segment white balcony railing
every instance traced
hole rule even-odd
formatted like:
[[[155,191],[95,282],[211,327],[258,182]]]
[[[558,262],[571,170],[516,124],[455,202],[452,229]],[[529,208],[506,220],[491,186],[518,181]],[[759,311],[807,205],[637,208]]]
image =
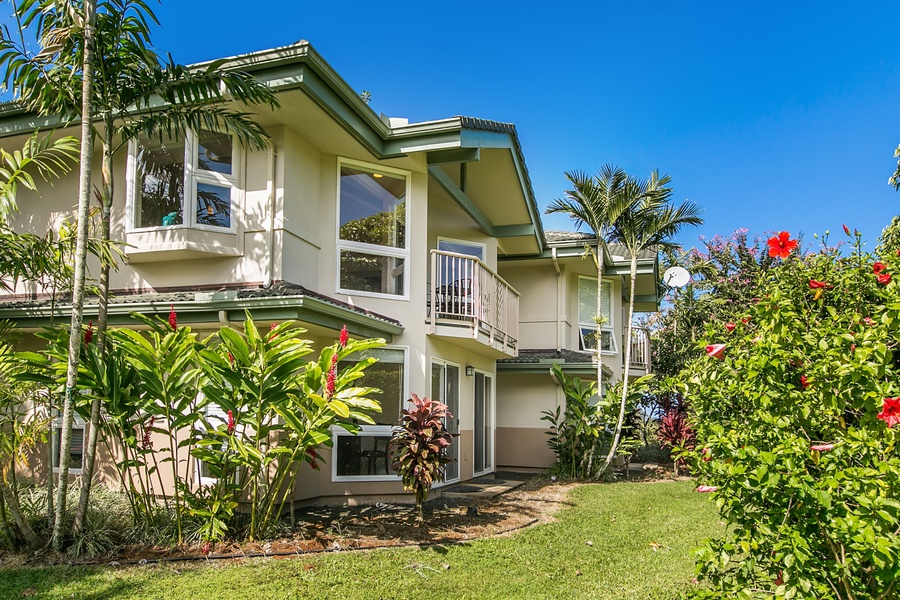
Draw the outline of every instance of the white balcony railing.
[[[643,369],[648,373],[650,372],[651,360],[650,334],[649,329],[636,327],[632,331],[631,347],[630,366]]]
[[[519,293],[477,258],[462,254],[431,250],[431,276],[429,322],[433,333],[439,324],[452,324],[469,323],[473,339],[482,339],[490,345],[500,347],[506,352],[515,353],[518,337],[519,315]]]

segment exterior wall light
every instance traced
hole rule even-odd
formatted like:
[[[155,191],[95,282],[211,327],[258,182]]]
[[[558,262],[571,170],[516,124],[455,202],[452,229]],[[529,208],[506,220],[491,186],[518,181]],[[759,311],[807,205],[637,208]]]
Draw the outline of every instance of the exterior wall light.
[[[465,375],[469,377],[473,377],[475,373],[475,367],[470,365],[467,365],[465,369]]]

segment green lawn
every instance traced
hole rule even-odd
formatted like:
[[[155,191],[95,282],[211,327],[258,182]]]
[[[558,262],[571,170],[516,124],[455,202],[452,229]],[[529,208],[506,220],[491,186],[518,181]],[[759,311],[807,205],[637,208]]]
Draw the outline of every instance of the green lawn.
[[[224,600],[234,598],[561,598],[672,599],[689,586],[693,573],[692,549],[705,539],[723,532],[708,496],[694,493],[690,482],[669,483],[628,483],[589,485],[576,489],[570,497],[571,506],[559,513],[557,522],[528,529],[507,537],[477,541],[463,545],[422,549],[381,550],[309,556],[287,559],[259,559],[240,564],[224,561],[205,564],[173,564],[127,568],[53,568],[0,570],[0,597],[17,598],[34,591],[32,598],[107,598]]]

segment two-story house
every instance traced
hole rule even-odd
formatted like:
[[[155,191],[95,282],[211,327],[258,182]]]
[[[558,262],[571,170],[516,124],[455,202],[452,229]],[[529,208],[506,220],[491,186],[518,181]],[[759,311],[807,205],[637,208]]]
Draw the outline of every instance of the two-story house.
[[[562,401],[548,373],[549,361],[560,359],[568,371],[591,377],[598,354],[584,328],[593,325],[589,297],[597,297],[593,262],[582,259],[584,235],[544,232],[515,126],[466,116],[416,123],[377,115],[307,42],[227,59],[225,64],[251,73],[278,93],[280,109],[257,109],[256,118],[273,140],[268,150],[251,152],[220,131],[194,131],[186,139],[140,140],[119,156],[115,165],[121,184],[114,199],[112,237],[126,243],[127,260],[113,275],[110,323],[130,325],[129,312],[166,315],[173,305],[181,322],[207,334],[224,324],[241,322],[248,310],[262,326],[292,318],[300,322],[318,348],[333,343],[344,323],[355,337],[384,337],[388,345],[371,353],[379,361],[368,370],[381,388],[382,414],[356,437],[335,429],[332,449],[322,452],[327,469],[303,472],[296,499],[327,502],[402,494],[400,480],[390,471],[385,445],[411,392],[445,401],[457,418],[449,427],[459,434],[445,482],[463,481],[493,471],[499,466],[537,468],[551,464],[539,412]],[[73,212],[78,178],[72,174],[34,194],[22,193],[14,228],[42,234]],[[622,295],[627,276],[627,258],[610,246],[603,288],[610,317],[599,353],[612,378],[621,374],[623,328]],[[50,304],[43,290],[26,283],[0,300],[0,315],[28,334],[67,316],[67,303]],[[0,109],[0,134],[6,147],[17,147],[39,125],[35,117],[11,105]],[[656,308],[656,263],[653,255],[640,258],[639,303],[645,309]],[[85,426],[80,424],[73,447],[75,467]],[[648,369],[645,344],[634,361],[639,368]],[[85,319],[96,318],[96,305],[89,302]],[[37,338],[26,337],[22,347],[37,347]]]

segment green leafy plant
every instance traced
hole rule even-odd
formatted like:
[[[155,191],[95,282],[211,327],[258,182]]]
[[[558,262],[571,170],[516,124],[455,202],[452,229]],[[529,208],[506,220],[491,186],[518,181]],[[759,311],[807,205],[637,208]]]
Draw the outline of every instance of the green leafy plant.
[[[557,456],[552,471],[559,475],[568,478],[590,478],[599,476],[603,473],[602,454],[607,451],[613,438],[618,415],[621,387],[617,385],[610,386],[604,398],[597,398],[597,384],[566,375],[555,362],[551,368],[551,375],[564,392],[566,403],[552,411],[543,410],[541,420],[550,423],[548,444]],[[648,383],[653,376],[645,376],[634,380],[627,399],[627,414],[629,418],[621,440],[619,454],[623,458],[629,456],[641,445],[634,417],[634,409],[646,392]]]
[[[685,392],[691,403],[698,442],[692,460],[703,485],[697,490],[712,492],[721,514],[728,524],[727,535],[706,545],[699,553],[698,577],[705,585],[696,596],[750,598],[888,599],[896,597],[900,552],[900,458],[897,447],[900,412],[897,345],[900,340],[900,289],[894,275],[900,272],[900,256],[888,255],[878,261],[862,251],[861,236],[845,227],[853,252],[842,253],[826,244],[815,254],[797,255],[785,232],[769,241],[770,255],[780,259],[755,282],[760,295],[731,330],[713,322],[694,351],[699,355],[683,375]]]
[[[679,468],[684,466],[686,456],[694,448],[695,440],[695,432],[689,421],[687,406],[682,397],[677,394],[670,394],[667,398],[665,410],[660,419],[657,435],[661,447],[669,449],[674,461],[674,468],[677,476]]]
[[[424,503],[434,483],[444,476],[444,465],[454,460],[447,454],[454,437],[445,427],[446,420],[453,418],[446,404],[413,394],[411,400],[414,408],[401,410],[401,424],[394,429],[390,444],[392,467],[402,478],[405,489],[415,493],[417,520],[420,524],[424,522]]]

